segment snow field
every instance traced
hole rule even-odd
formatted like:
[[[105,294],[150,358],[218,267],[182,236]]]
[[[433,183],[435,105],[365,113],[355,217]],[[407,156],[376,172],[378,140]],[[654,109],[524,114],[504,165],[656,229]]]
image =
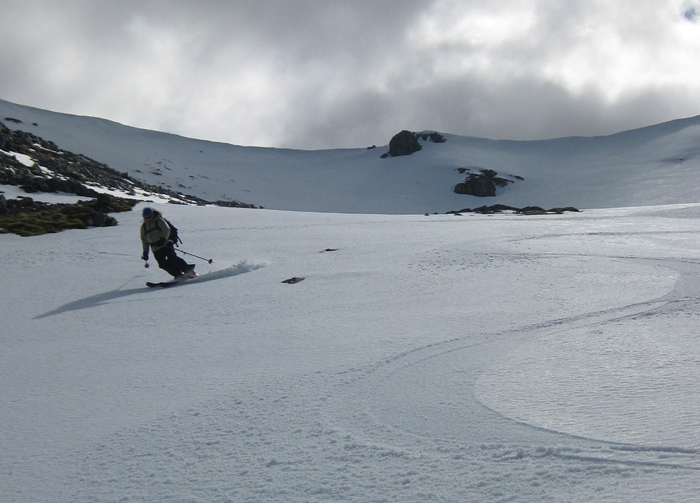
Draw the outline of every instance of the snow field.
[[[118,217],[118,227],[73,231],[27,239],[9,235],[0,237],[0,260],[7,266],[0,284],[0,366],[1,372],[0,501],[398,501],[692,501],[700,488],[696,410],[698,345],[696,332],[699,205],[602,210],[555,216],[404,216],[296,213],[170,205],[157,207],[182,230],[183,249],[214,260],[213,264],[195,260],[201,279],[168,289],[147,289],[144,281],[166,278],[154,265],[144,270],[138,234],[140,207]],[[293,286],[281,283],[294,275],[306,278]]]

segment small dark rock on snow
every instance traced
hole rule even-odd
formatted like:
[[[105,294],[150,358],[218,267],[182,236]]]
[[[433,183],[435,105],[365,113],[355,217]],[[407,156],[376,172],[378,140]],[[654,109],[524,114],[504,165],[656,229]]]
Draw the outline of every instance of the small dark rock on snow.
[[[282,283],[287,284],[295,284],[300,282],[304,280],[306,278],[304,277],[293,277],[282,281]]]

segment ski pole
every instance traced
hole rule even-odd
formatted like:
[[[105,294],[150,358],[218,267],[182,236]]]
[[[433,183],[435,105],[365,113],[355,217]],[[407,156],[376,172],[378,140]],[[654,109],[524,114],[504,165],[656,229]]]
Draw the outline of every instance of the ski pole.
[[[206,261],[210,264],[214,263],[213,262],[213,259],[207,259],[199,256],[182,250],[178,250],[180,253],[198,258],[202,260]]]

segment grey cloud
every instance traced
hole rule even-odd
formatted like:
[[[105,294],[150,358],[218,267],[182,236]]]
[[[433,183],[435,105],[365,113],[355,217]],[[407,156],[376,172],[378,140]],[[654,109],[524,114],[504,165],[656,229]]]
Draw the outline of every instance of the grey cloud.
[[[399,129],[435,129],[450,133],[499,138],[532,139],[566,135],[602,134],[700,113],[699,84],[670,79],[666,84],[636,85],[619,97],[604,96],[605,86],[597,85],[598,74],[584,75],[582,87],[573,90],[564,78],[546,74],[569,63],[573,54],[608,35],[616,46],[610,50],[629,49],[633,55],[648,54],[652,61],[664,60],[657,52],[674,48],[674,33],[662,24],[665,4],[650,0],[605,3],[607,19],[586,0],[505,1],[497,3],[439,0],[431,1],[244,1],[174,2],[161,0],[106,2],[4,1],[0,27],[0,44],[11,49],[0,52],[0,98],[59,111],[101,116],[133,125],[231,143],[307,148],[352,147],[384,143]],[[467,33],[435,42],[421,38],[423,23],[434,22],[438,31],[461,16],[507,16],[519,23],[522,10],[525,34],[485,47]],[[685,3],[682,17],[695,22],[695,4]]]
[[[388,144],[391,137],[402,129],[417,131],[430,130],[495,139],[530,140],[574,136],[589,136],[604,135],[686,116],[694,103],[694,96],[681,90],[671,88],[648,90],[611,105],[593,87],[576,97],[549,82],[524,79],[500,84],[484,81],[459,81],[443,82],[428,89],[408,90],[389,96],[368,92],[360,93],[327,109],[320,120],[306,120],[291,126],[283,144],[290,146],[303,144],[308,148],[322,148],[329,145],[357,147]]]

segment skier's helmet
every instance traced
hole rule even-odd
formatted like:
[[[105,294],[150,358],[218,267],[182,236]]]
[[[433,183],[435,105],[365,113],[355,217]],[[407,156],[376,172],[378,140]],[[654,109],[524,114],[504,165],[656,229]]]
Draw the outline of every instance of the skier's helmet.
[[[143,218],[148,218],[153,216],[154,212],[152,208],[148,207],[146,207],[145,209],[144,207],[142,214]]]

